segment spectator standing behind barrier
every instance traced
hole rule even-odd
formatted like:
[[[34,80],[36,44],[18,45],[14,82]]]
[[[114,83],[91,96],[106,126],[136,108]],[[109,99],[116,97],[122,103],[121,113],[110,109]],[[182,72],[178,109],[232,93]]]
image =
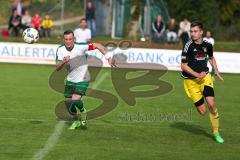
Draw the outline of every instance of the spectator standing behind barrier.
[[[162,20],[162,16],[160,15],[158,15],[156,19],[152,24],[153,34],[153,39],[155,43],[158,43],[160,39],[161,44],[164,40],[164,36],[165,26]]]
[[[21,0],[16,0],[12,7],[13,11],[15,8],[17,10],[17,14],[20,16],[22,16],[22,15],[25,11],[24,12],[24,8],[22,4]]]
[[[35,14],[35,15],[32,19],[32,24],[34,28],[38,30],[39,34],[41,30],[41,28],[42,20],[40,16],[38,15],[40,14]]]
[[[88,26],[89,29],[90,27],[92,37],[95,37],[96,35],[96,28],[95,13],[95,9],[93,3],[94,2],[88,1],[85,13],[86,14],[86,18]]]
[[[31,27],[32,19],[32,18],[28,11],[26,10],[22,17],[21,22],[23,30],[27,29],[25,28],[30,28]]]
[[[209,31],[206,32],[206,37],[203,38],[203,40],[208,42],[213,45],[211,46],[214,46],[215,42],[214,37],[213,39],[211,32]]]
[[[171,18],[168,23],[167,28],[166,32],[167,30],[167,40],[169,44],[174,44],[177,40],[177,28],[175,19]]]
[[[184,20],[180,22],[179,26],[179,30],[178,34],[180,38],[181,36],[183,46],[186,44],[190,37],[190,23],[188,19],[186,18],[184,18]]]
[[[19,31],[21,28],[21,15],[20,17],[17,13],[17,9],[14,9],[12,12],[12,14],[9,20],[9,24],[8,29],[10,33],[12,31],[14,36],[18,37],[17,36],[19,35]]]
[[[80,42],[80,43],[82,42],[87,43],[85,42],[90,42],[91,38],[91,33],[90,29],[87,28],[87,22],[85,18],[83,18],[80,20],[80,24],[79,28],[75,29],[74,31],[74,35],[76,39],[76,42]]]
[[[53,26],[53,22],[51,18],[50,18],[48,14],[46,14],[45,17],[42,22],[43,33],[43,37],[45,37],[50,38],[51,36],[51,30]]]

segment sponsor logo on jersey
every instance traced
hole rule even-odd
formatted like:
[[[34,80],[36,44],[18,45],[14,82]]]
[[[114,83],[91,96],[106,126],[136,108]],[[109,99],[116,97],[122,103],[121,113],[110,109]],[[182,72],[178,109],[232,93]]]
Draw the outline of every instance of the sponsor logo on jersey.
[[[204,53],[199,53],[195,55],[195,59],[199,61],[204,60],[207,58],[206,54]]]

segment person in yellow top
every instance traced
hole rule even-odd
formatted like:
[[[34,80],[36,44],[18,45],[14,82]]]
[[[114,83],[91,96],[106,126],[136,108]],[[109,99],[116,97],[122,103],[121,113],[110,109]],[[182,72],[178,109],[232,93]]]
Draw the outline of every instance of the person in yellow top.
[[[53,26],[53,22],[51,18],[50,18],[48,14],[46,14],[45,17],[42,22],[43,36],[44,37],[50,38],[51,36],[51,34],[50,33]]]

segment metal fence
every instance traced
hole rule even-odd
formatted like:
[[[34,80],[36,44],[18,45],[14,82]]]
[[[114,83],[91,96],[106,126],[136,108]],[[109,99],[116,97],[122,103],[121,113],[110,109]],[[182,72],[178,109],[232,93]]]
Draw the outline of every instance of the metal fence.
[[[111,33],[111,27],[112,17],[110,13],[112,12],[112,4],[111,0],[93,0],[93,2],[95,7],[96,25],[96,29],[97,35],[110,35]]]
[[[141,28],[140,30],[142,31],[142,36],[147,35],[151,35],[152,30],[151,25],[152,22],[156,19],[157,15],[161,15],[163,17],[163,21],[166,25],[170,17],[168,11],[166,4],[164,0],[145,0],[144,13],[143,12],[139,19],[139,23]]]
[[[95,7],[96,19],[97,35],[112,35],[113,39],[115,37],[120,37],[124,35],[125,27],[130,17],[130,13],[131,5],[130,0],[93,0],[94,5]]]

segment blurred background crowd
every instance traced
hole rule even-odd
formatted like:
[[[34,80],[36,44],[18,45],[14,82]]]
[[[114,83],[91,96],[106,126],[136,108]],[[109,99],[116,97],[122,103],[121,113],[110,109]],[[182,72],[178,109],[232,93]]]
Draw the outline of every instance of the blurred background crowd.
[[[170,0],[166,1],[162,0],[77,0],[52,0],[51,2],[46,0],[10,0],[1,2],[0,19],[0,27],[2,37],[19,37],[25,28],[32,27],[38,30],[42,39],[48,39],[59,37],[62,33],[64,29],[73,29],[78,42],[89,42],[92,38],[105,37],[113,39],[124,38],[130,39],[134,41],[140,41],[158,44],[167,44],[171,45],[180,44],[185,44],[190,37],[190,25],[191,21],[196,20],[202,21],[205,27],[205,39],[214,45],[216,40],[230,40],[234,41],[240,39],[240,0],[231,0],[227,1],[221,0],[213,0],[209,1],[205,0],[188,0],[178,1]]]

